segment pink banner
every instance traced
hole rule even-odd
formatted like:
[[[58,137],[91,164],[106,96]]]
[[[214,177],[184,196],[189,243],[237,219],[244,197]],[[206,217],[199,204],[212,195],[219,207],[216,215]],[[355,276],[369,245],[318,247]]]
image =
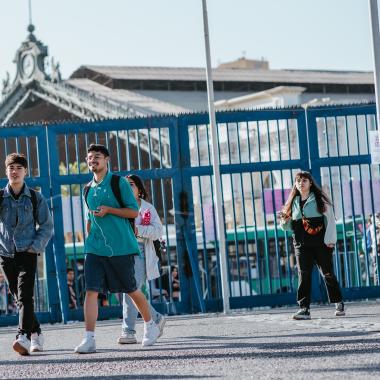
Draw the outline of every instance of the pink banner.
[[[203,204],[204,229],[205,231],[205,238],[206,242],[211,241],[215,241],[215,235],[214,216],[213,207],[212,203]]]
[[[286,201],[291,191],[291,189],[264,189],[264,196],[265,210],[266,214],[273,214],[274,212],[278,213],[282,208],[282,207]]]
[[[348,182],[344,182],[342,187],[344,212],[345,216],[360,215],[367,215],[380,212],[380,180],[372,180],[372,196],[371,195],[371,183],[369,179],[366,179],[361,181],[355,180]],[[334,199],[335,204],[341,200],[339,199]],[[373,196],[373,210],[372,207],[372,198]],[[354,214],[352,211],[354,208]]]

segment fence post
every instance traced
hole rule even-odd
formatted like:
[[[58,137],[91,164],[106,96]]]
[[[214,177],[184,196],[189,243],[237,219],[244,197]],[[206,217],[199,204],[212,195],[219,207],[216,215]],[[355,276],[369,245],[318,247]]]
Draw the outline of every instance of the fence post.
[[[176,154],[175,160],[173,159],[175,155],[172,154],[173,163],[172,161],[173,168],[177,169],[178,174],[173,183],[174,207],[176,211],[176,231],[178,255],[178,260],[181,265],[180,272],[182,276],[181,283],[181,296],[188,301],[188,307],[189,311],[206,311],[204,302],[199,270],[195,223],[194,216],[192,181],[185,169],[191,167],[188,131],[188,123],[185,116],[179,116],[177,120],[176,134],[171,136],[171,147]]]
[[[58,149],[54,127],[52,125],[46,129],[50,157],[50,173],[53,209],[54,231],[53,241],[54,243],[54,257],[55,261],[58,285],[58,290],[60,302],[61,316],[63,322],[67,324],[68,318],[69,304],[67,283],[66,266],[66,258],[64,240],[64,233],[62,221],[63,220],[62,213],[61,190],[59,179],[59,174]]]
[[[56,267],[54,259],[54,249],[52,239],[51,239],[45,250],[46,280],[47,291],[49,306],[50,319],[52,323],[61,322],[60,309],[60,300],[56,272]],[[52,198],[49,165],[49,158],[50,154],[47,139],[47,128],[42,126],[36,126],[39,130],[38,143],[38,149],[40,168],[40,176],[42,181],[41,192],[46,199],[50,210],[52,213]]]

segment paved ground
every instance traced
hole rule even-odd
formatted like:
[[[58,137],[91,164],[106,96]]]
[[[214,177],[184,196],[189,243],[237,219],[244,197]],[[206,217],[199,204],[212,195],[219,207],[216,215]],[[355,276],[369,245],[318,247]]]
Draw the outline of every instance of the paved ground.
[[[116,342],[120,329],[120,321],[100,322],[96,334],[98,349],[97,354],[83,355],[72,354],[72,349],[81,340],[83,333],[83,324],[59,325],[47,325],[43,327],[46,339],[45,352],[27,357],[18,356],[11,349],[15,328],[0,328],[0,378],[5,379],[54,379],[59,378],[74,379],[171,379],[226,378],[245,379],[249,378],[264,379],[358,379],[380,379],[380,302],[348,303],[348,315],[343,318],[334,317],[332,307],[313,307],[311,321],[292,321],[291,316],[295,309],[287,308],[235,313],[231,316],[217,315],[174,317],[168,319],[164,335],[155,346],[143,350],[139,344],[120,346]],[[142,325],[138,324],[138,337],[142,335]]]

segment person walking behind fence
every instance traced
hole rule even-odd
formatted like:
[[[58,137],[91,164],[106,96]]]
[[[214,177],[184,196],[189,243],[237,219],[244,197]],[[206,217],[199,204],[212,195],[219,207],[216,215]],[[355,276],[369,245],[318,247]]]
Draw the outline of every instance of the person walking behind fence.
[[[73,269],[71,268],[67,268],[67,284],[68,288],[69,304],[69,308],[72,309],[76,309],[78,305],[77,304],[77,299],[75,287],[75,273]]]
[[[84,308],[85,324],[86,329],[84,339],[73,351],[82,354],[96,352],[95,333],[95,327],[98,314],[98,306],[97,301],[98,293],[104,293],[108,291],[112,293],[127,293],[133,300],[144,320],[144,336],[142,342],[143,346],[153,345],[159,336],[159,328],[152,319],[147,300],[141,291],[137,289],[134,271],[134,258],[139,252],[138,244],[128,218],[135,218],[138,214],[138,206],[131,189],[126,179],[119,176],[118,184],[122,203],[121,205],[113,192],[112,179],[115,175],[108,171],[109,151],[105,146],[98,144],[91,144],[88,149],[86,158],[88,166],[94,175],[93,179],[85,189],[84,197],[88,206],[87,237],[85,244],[85,274],[86,292]]]
[[[137,288],[141,290],[142,286],[148,281],[153,280],[160,277],[159,266],[159,258],[157,257],[153,241],[162,238],[162,225],[158,214],[154,206],[146,200],[148,196],[142,181],[137,175],[128,175],[127,179],[130,185],[135,198],[139,206],[139,212],[134,224],[135,232],[137,238],[140,251],[140,255],[135,257],[135,264],[134,269]],[[132,344],[137,343],[135,327],[138,313],[131,299],[127,294],[123,294],[123,312],[122,333],[118,340],[118,344]],[[157,324],[160,330],[159,338],[163,333],[165,322],[164,316],[157,312],[150,303],[150,311],[153,319]]]
[[[293,240],[298,270],[299,282],[297,294],[297,301],[300,307],[299,311],[292,318],[298,320],[311,318],[310,313],[312,275],[313,266],[315,261],[323,276],[330,302],[336,303],[335,316],[342,316],[346,314],[339,285],[333,270],[333,262],[332,257],[337,238],[336,233],[336,225],[332,205],[328,197],[317,184],[309,172],[302,171],[296,174],[293,188],[280,214],[280,224],[283,229],[293,232]]]
[[[13,349],[21,355],[27,355],[31,352],[43,351],[43,337],[39,323],[34,311],[34,289],[37,266],[37,256],[43,253],[52,235],[53,225],[50,213],[46,199],[38,192],[28,187],[23,180],[27,174],[28,164],[24,154],[12,153],[6,157],[5,164],[8,183],[5,188],[0,190],[0,264],[9,286],[10,291],[17,303],[19,314],[19,323],[16,339],[13,343]]]

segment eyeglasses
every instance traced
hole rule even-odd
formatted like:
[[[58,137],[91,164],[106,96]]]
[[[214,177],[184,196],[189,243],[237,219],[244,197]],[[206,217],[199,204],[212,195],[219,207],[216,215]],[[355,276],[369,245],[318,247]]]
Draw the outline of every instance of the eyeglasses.
[[[104,159],[106,158],[105,156],[101,154],[98,154],[93,156],[91,155],[85,157],[85,158],[87,161],[94,160]]]

